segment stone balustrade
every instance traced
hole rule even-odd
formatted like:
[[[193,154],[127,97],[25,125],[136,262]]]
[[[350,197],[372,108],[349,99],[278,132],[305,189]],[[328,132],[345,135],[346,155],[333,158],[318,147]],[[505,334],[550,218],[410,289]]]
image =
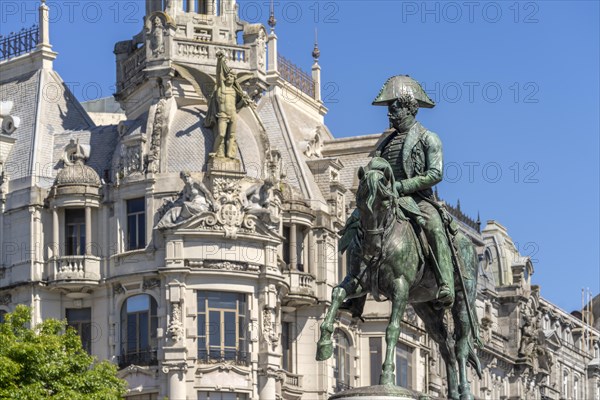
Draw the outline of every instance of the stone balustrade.
[[[96,256],[65,256],[54,259],[50,262],[53,266],[51,273],[48,279],[50,283],[59,285],[76,286],[80,284],[87,285],[94,284],[98,284],[101,278],[99,267],[100,265],[100,259]]]
[[[292,305],[294,306],[315,304],[317,300],[315,293],[316,287],[316,280],[313,275],[299,271],[288,271],[286,273],[290,289],[287,298],[287,305]]]

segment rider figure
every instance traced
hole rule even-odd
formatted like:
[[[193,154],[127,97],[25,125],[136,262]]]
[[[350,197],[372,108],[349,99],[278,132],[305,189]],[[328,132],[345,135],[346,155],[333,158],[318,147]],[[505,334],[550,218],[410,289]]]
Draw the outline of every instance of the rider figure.
[[[438,281],[439,289],[437,299],[444,308],[451,307],[454,301],[453,266],[449,244],[444,223],[439,212],[432,204],[435,200],[432,187],[442,180],[443,165],[441,141],[436,134],[426,129],[415,119],[419,106],[431,108],[434,104],[425,93],[419,84],[408,76],[397,76],[389,79],[374,102],[373,105],[387,105],[391,131],[380,143],[374,155],[386,159],[392,166],[396,182],[395,187],[399,196],[410,196],[416,201],[424,219],[421,224],[431,248],[438,270],[435,274]]]

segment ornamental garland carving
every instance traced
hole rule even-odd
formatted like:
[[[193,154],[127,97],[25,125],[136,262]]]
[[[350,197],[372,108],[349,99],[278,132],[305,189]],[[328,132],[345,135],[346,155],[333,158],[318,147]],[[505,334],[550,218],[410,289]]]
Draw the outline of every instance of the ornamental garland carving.
[[[175,342],[179,342],[183,340],[184,336],[184,331],[182,319],[182,308],[180,303],[172,303],[172,309],[170,323],[168,327],[167,332],[170,338]]]

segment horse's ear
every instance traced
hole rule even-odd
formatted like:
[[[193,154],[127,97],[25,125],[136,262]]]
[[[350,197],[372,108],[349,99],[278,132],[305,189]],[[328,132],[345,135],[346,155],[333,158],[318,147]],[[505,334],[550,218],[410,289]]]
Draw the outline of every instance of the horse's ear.
[[[393,172],[391,168],[390,167],[386,167],[384,171],[384,176],[389,183],[392,180],[393,176]]]
[[[359,180],[362,180],[365,174],[365,169],[361,166],[360,168],[359,166],[358,172],[358,176]]]

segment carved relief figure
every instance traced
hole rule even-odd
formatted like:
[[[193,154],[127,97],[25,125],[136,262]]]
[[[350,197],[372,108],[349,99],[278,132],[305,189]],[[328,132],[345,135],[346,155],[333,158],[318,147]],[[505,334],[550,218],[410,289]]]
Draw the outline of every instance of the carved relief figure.
[[[218,59],[217,63],[216,86],[210,102],[209,107],[205,121],[205,127],[214,128],[216,126],[215,138],[213,152],[214,156],[222,158],[235,158],[237,153],[236,133],[237,125],[237,111],[241,108],[250,104],[249,98],[243,91],[237,80],[235,73],[226,65],[224,52],[220,51],[216,53]]]
[[[155,228],[160,229],[171,228],[179,225],[188,219],[203,212],[208,211],[212,208],[213,200],[210,192],[203,183],[194,181],[189,171],[181,171],[180,176],[185,184],[184,188],[179,197],[176,201],[168,203],[168,209]]]
[[[164,26],[162,21],[160,17],[155,16],[152,22],[152,28],[150,42],[150,46],[154,57],[158,57],[159,55],[163,54],[165,50],[164,39]]]
[[[184,334],[182,319],[181,305],[178,303],[173,303],[172,307],[172,311],[171,320],[168,329],[168,333],[172,340],[178,342],[183,339],[183,332]]]

